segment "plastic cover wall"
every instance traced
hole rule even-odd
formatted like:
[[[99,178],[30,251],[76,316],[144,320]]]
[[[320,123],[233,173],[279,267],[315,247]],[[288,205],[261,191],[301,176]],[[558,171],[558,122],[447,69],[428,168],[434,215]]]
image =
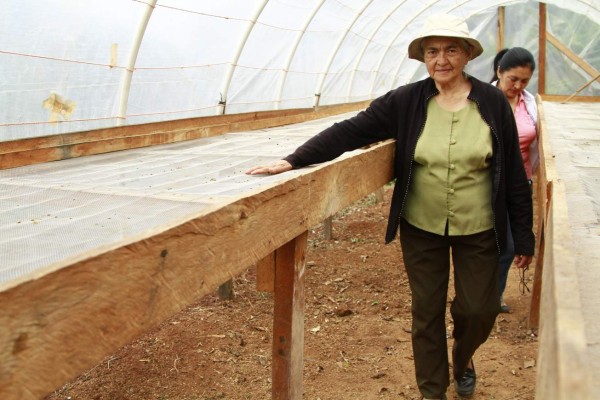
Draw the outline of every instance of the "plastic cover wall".
[[[382,0],[229,0],[212,1],[174,0],[45,0],[3,0],[0,16],[0,141],[4,141],[117,126],[220,114],[291,108],[304,108],[372,99],[400,85],[422,78],[425,73],[421,63],[407,58],[406,50],[409,42],[419,31],[426,17],[436,13],[450,13],[467,18],[471,30],[484,45],[485,53],[469,64],[468,71],[473,75],[489,81],[492,59],[496,51],[497,7],[506,4],[506,45],[528,47],[537,56],[538,2],[501,2],[485,0],[396,1]],[[548,1],[548,29],[595,69],[600,69],[600,0]],[[592,78],[548,44],[548,93],[569,95]],[[583,95],[598,95],[600,84],[596,82],[583,91]],[[536,91],[536,79],[529,88]]]

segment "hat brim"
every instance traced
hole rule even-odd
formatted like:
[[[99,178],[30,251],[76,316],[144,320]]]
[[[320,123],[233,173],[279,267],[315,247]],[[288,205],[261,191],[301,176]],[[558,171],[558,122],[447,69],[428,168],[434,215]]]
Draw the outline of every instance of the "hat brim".
[[[451,35],[441,33],[439,34],[429,35],[416,38],[409,44],[408,51],[408,55],[410,59],[414,59],[419,61],[424,62],[423,51],[421,47],[421,43],[425,38],[432,37],[444,37],[462,39],[468,42],[471,47],[472,45],[472,52],[470,60],[474,59],[483,53],[483,49],[479,41],[473,38],[461,36]]]

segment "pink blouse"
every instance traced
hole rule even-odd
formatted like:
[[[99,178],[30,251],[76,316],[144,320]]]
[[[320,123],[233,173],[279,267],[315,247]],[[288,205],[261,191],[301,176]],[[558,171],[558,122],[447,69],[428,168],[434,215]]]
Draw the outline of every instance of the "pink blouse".
[[[531,179],[532,175],[532,168],[530,160],[530,146],[536,138],[536,127],[534,121],[527,111],[523,95],[519,95],[519,97],[514,113],[519,136],[520,148],[526,172],[528,179]]]

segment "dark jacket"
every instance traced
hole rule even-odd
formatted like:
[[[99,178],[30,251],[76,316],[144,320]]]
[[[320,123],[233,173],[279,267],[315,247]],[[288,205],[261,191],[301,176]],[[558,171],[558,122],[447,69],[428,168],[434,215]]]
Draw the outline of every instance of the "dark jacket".
[[[391,202],[386,238],[386,244],[395,238],[408,191],[417,141],[424,128],[428,100],[439,93],[432,78],[427,79],[397,88],[374,100],[367,109],[344,121],[334,124],[309,140],[285,158],[295,168],[331,160],[346,152],[380,141],[392,138],[396,139],[395,162],[395,174],[396,182]],[[504,251],[506,245],[507,211],[509,216],[515,245],[515,253],[521,255],[534,255],[535,240],[532,230],[532,205],[531,192],[523,164],[515,120],[510,106],[503,93],[493,86],[471,77],[472,89],[468,98],[475,102],[483,119],[490,128],[493,136],[493,192],[492,205],[494,213],[494,225],[499,251]]]

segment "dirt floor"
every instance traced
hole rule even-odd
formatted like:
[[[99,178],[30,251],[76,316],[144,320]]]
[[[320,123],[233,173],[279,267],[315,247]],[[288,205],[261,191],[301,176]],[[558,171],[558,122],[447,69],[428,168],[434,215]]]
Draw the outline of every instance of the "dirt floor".
[[[421,399],[415,383],[410,336],[410,295],[399,243],[383,244],[390,188],[386,187],[383,202],[372,194],[335,215],[332,222],[332,240],[325,240],[322,224],[309,232],[306,277],[304,380],[304,400]],[[255,272],[253,268],[234,280],[234,300],[222,300],[215,294],[203,298],[140,339],[126,346],[48,397],[47,400],[127,399],[162,400],[271,399],[270,373],[273,296],[255,291]],[[474,359],[478,375],[478,385],[473,400],[534,399],[537,349],[537,335],[526,327],[531,296],[526,290],[523,295],[518,269],[511,268],[505,300],[511,307],[510,314],[501,314],[489,340],[478,351]],[[451,385],[448,390],[449,400],[459,399]],[[529,270],[525,281],[532,287],[533,270]],[[453,329],[448,313],[448,333]]]

